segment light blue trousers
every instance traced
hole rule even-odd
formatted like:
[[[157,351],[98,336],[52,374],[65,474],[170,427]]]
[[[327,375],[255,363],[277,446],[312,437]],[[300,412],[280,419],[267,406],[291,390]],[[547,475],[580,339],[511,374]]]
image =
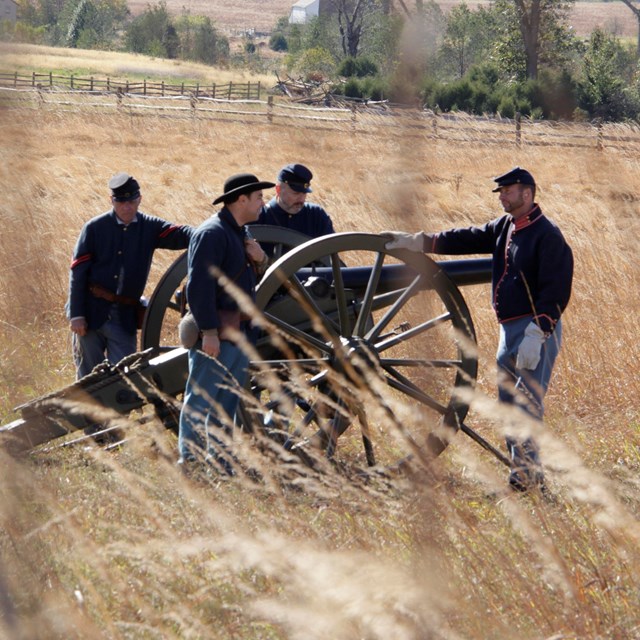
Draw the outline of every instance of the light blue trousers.
[[[244,352],[233,343],[223,340],[218,358],[211,358],[195,347],[189,350],[189,371],[179,423],[179,453],[181,460],[200,460],[211,458],[220,462],[225,469],[230,472],[227,458],[221,455],[225,449],[223,441],[216,434],[216,430],[222,430],[230,436],[229,426],[233,422],[239,399],[239,393],[244,386],[248,375],[248,358]]]
[[[113,307],[108,320],[97,330],[89,330],[85,336],[73,335],[73,351],[78,379],[90,373],[95,366],[101,363],[106,359],[112,364],[116,364],[125,357],[137,351],[137,332],[130,333],[121,327],[117,307]]]
[[[544,398],[548,388],[553,368],[561,346],[562,336],[562,325],[560,320],[553,333],[542,345],[541,358],[535,370],[517,369],[516,364],[518,348],[524,336],[525,329],[531,321],[531,317],[527,317],[500,324],[500,335],[497,353],[499,399],[508,404],[518,404],[532,417],[542,420],[544,415]],[[539,464],[538,447],[530,437],[521,443],[509,437],[505,440],[512,459],[516,462]]]

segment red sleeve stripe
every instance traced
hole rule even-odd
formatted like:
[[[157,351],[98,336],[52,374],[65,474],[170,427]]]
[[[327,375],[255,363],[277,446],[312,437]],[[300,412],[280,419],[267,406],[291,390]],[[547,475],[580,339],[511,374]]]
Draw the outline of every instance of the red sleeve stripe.
[[[161,233],[159,237],[163,238],[166,237],[175,231],[181,228],[181,226],[176,225],[172,225]]]
[[[81,264],[90,260],[91,258],[91,254],[85,254],[83,255],[78,257],[74,260],[72,261],[70,269],[71,268],[72,269]]]

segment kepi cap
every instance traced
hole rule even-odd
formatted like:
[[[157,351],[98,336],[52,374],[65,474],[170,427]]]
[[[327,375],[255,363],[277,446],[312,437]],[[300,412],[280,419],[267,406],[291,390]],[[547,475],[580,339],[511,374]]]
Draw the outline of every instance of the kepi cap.
[[[310,184],[313,174],[308,168],[301,164],[289,164],[282,168],[278,176],[278,181],[288,184],[289,187],[295,191],[301,193],[311,193],[312,191]]]
[[[526,170],[519,167],[515,167],[503,175],[493,178],[493,181],[497,183],[497,187],[492,190],[494,192],[498,192],[502,188],[514,184],[520,184],[524,185],[535,186],[535,181],[532,175]]]
[[[109,180],[108,185],[112,192],[112,195],[115,200],[119,202],[123,202],[133,200],[140,196],[140,187],[138,182],[126,172],[120,172],[115,175]]]
[[[215,205],[221,202],[226,202],[234,197],[246,194],[263,189],[275,187],[275,183],[264,181],[260,181],[255,175],[248,173],[239,173],[233,175],[226,180],[223,188],[224,192],[211,203]]]

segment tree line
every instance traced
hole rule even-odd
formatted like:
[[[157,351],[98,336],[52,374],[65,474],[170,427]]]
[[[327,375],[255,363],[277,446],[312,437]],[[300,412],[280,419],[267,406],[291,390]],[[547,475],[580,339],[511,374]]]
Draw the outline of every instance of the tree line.
[[[495,0],[488,5],[473,9],[462,3],[445,14],[435,0],[416,0],[414,10],[401,1],[402,11],[393,11],[393,3],[384,0],[333,0],[340,10],[333,15],[316,18],[306,25],[289,25],[286,19],[279,21],[271,38],[271,47],[287,52],[289,68],[306,74],[347,77],[336,89],[348,96],[375,100],[386,99],[397,102],[418,102],[429,108],[445,112],[459,110],[479,115],[492,113],[511,118],[517,113],[534,118],[579,120],[599,118],[607,121],[636,120],[640,117],[639,43],[627,42],[601,29],[594,30],[588,38],[580,38],[572,31],[568,19],[576,0]],[[627,6],[640,4],[631,0],[622,0]]]
[[[229,43],[208,17],[191,15],[186,9],[178,16],[169,15],[164,0],[148,5],[143,13],[132,18],[125,0],[19,0],[19,20],[15,26],[3,25],[2,37],[69,47],[125,50],[159,57],[187,59],[214,65],[243,64],[263,72],[283,68],[306,79],[329,82],[333,91],[354,98],[416,104],[442,112],[457,111],[513,117],[516,112],[530,118],[630,120],[640,119],[640,75],[638,71],[640,43],[627,42],[599,28],[586,39],[578,37],[569,26],[568,18],[576,0],[497,0],[473,10],[463,2],[445,14],[436,0],[328,0],[331,10],[303,24],[290,24],[285,15],[276,22],[269,41],[270,48],[283,53],[276,62],[261,55],[251,37],[246,37],[241,58],[232,59]],[[640,22],[640,0],[620,0],[631,9]]]

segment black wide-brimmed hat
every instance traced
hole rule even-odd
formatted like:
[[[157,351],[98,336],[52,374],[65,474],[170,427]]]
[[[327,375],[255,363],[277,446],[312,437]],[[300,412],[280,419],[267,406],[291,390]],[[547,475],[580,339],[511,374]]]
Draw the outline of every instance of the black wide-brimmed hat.
[[[275,183],[264,181],[260,181],[255,175],[248,173],[241,173],[230,176],[224,183],[224,192],[211,203],[215,205],[221,202],[226,202],[231,199],[241,195],[247,194],[258,190],[275,187]]]
[[[514,167],[514,168],[502,175],[492,179],[497,183],[497,187],[492,190],[494,192],[498,192],[502,188],[514,184],[519,184],[531,186],[535,186],[535,181],[532,175],[526,170],[519,167]]]
[[[140,187],[136,179],[125,172],[120,172],[113,176],[109,181],[108,185],[112,192],[112,195],[115,200],[119,202],[124,202],[137,199],[140,195]]]

